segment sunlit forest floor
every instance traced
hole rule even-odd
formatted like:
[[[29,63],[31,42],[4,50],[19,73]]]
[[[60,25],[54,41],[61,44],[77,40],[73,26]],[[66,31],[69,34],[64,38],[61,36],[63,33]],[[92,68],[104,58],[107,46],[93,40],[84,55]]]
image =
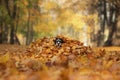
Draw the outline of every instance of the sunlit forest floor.
[[[45,38],[38,40],[34,42],[29,46],[13,45],[5,44],[1,44],[0,47],[0,80],[18,80],[19,77],[19,80],[120,80],[120,47],[92,47],[94,48],[89,47],[85,47],[81,42],[74,40],[70,40],[63,37],[65,43],[63,43],[61,47],[56,47],[53,42],[53,38]]]
[[[0,53],[3,53],[7,51],[12,52],[23,52],[21,53],[25,52],[25,51],[28,46],[19,45],[15,45],[5,44],[0,44]],[[107,51],[120,51],[120,47],[112,46],[114,47],[93,47],[94,50],[97,51],[100,49],[105,49]]]
[[[24,53],[28,46],[20,45],[16,45],[4,44],[0,44],[0,53],[3,53],[8,51],[11,52]],[[92,47],[94,51],[99,51],[101,49],[105,49],[107,51],[120,51],[120,47],[113,46],[111,47]]]
[[[17,53],[24,53],[26,49],[28,46],[16,45],[4,44],[0,44],[0,53],[4,53],[7,52],[14,53],[12,52]]]
[[[113,46],[111,47],[93,47],[94,50],[97,51],[100,49],[105,49],[107,51],[120,51],[120,47]]]

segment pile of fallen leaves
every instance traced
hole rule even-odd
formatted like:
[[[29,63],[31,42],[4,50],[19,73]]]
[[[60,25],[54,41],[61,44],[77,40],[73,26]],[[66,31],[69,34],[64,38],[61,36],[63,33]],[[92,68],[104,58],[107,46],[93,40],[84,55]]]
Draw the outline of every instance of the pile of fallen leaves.
[[[61,63],[60,64],[65,62],[66,63],[70,60],[76,59],[77,57],[81,57],[81,55],[85,55],[84,56],[88,55],[92,55],[93,52],[91,48],[86,46],[83,46],[83,43],[79,42],[81,41],[73,40],[63,37],[59,36],[55,37],[47,38],[40,39],[35,42],[32,43],[27,50],[27,55],[32,57],[37,58],[40,60],[41,60],[41,62],[53,64],[57,64]],[[63,40],[64,42],[60,47],[55,45],[54,40],[57,38],[59,38]]]
[[[25,52],[21,51],[19,53],[19,49],[13,52],[11,52],[8,50],[7,50],[3,53],[0,52],[0,80],[45,80],[120,80],[120,51],[109,51],[109,52],[103,49],[104,50],[101,49],[97,51],[93,50],[92,48],[88,46],[84,46],[82,42],[64,37],[62,36],[58,36],[56,37],[45,37],[41,39],[36,40],[36,41],[31,43],[29,47],[27,48]],[[56,46],[55,42],[54,42],[56,38],[59,38],[63,40],[65,42],[60,45],[62,46]]]

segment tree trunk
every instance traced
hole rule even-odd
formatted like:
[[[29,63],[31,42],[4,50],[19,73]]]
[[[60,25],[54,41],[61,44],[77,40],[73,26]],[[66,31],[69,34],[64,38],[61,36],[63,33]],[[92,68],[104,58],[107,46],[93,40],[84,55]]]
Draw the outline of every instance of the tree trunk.
[[[8,43],[8,28],[7,24],[3,22],[3,35],[2,40],[3,38],[2,43],[6,43],[4,44]]]
[[[98,30],[97,37],[97,46],[102,46],[104,42],[104,38],[105,24],[107,19],[106,12],[106,0],[100,1],[102,0],[100,0],[98,6],[98,13],[100,24],[100,29]]]
[[[15,40],[15,31],[14,33],[15,29],[14,31],[14,26],[11,26],[10,37],[10,44],[14,44]]]
[[[16,17],[17,5],[15,3],[16,0],[4,0],[7,11],[9,16],[11,20],[10,25],[10,44],[14,44],[15,38],[15,21]],[[11,2],[10,3],[10,1],[11,1]],[[14,6],[11,6],[12,5]],[[11,10],[11,8],[12,8],[12,9]]]
[[[27,46],[30,42],[30,35],[31,37],[30,32],[30,9],[28,9],[28,19],[27,26],[26,39],[26,44]]]
[[[0,44],[2,44],[3,40],[2,42],[3,38],[2,40],[3,36],[3,29],[2,24],[1,22],[0,29]]]
[[[109,34],[107,39],[105,43],[105,46],[111,46],[112,45],[113,37],[114,34],[116,30],[117,26],[118,18],[117,20],[118,15],[117,14],[117,10],[111,10],[110,19],[109,23],[108,24],[109,30]]]

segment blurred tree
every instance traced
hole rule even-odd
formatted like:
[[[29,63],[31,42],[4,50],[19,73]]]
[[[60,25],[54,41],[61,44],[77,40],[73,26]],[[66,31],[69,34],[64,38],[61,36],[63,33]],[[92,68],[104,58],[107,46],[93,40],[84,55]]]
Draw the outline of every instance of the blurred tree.
[[[83,37],[88,37],[92,39],[90,41],[94,42],[98,45],[96,46],[107,45],[111,45],[112,43],[114,34],[117,27],[117,19],[119,15],[120,3],[120,1],[118,0],[60,0],[23,0],[0,0],[0,43],[6,43],[9,41],[9,37],[7,36],[10,36],[10,43],[12,44],[16,43],[16,42],[20,44],[19,42],[18,35],[22,33],[25,38],[26,41],[25,41],[27,45],[33,41],[35,39],[33,38],[41,37],[49,35],[49,36],[59,34],[65,34],[76,39],[82,39],[84,40],[82,41],[88,42],[89,40],[87,41],[83,39],[88,39]],[[109,32],[107,38],[106,42],[105,39],[105,32],[108,27]],[[83,36],[83,32],[85,36]],[[97,25],[99,24],[100,26]]]
[[[9,19],[9,18],[7,14],[6,7],[4,5],[4,0],[0,0],[0,43],[6,43],[8,39],[7,37],[8,35],[8,25],[5,24],[8,23]]]
[[[95,40],[97,44],[97,46],[108,46],[112,45],[112,44],[114,37],[115,31],[116,33],[118,19],[120,12],[120,0],[86,0],[82,1],[78,0],[66,0],[66,3],[69,5],[63,5],[64,8],[67,9],[65,8],[69,9],[67,8],[71,9],[76,12],[81,12],[82,14],[87,16],[88,15],[94,14],[98,13],[98,18],[99,18],[98,22],[100,25],[100,27],[95,26],[94,25],[92,19],[89,19],[88,17],[84,19],[87,24],[89,25],[95,27],[93,27],[90,28],[92,28],[92,32],[94,36],[93,35],[93,40]],[[108,30],[107,39],[105,42],[105,34],[106,36],[105,32],[107,28]],[[94,31],[98,31],[97,32],[97,34],[94,33]],[[96,27],[98,28],[95,30],[94,29],[96,28],[93,28]],[[92,25],[89,24],[89,23],[90,21]]]
[[[16,0],[4,0],[5,2],[6,9],[9,17],[10,17],[11,20],[10,25],[11,28],[10,33],[10,43],[13,44],[14,44],[16,36],[15,35],[15,21],[16,17],[17,13],[16,15],[17,9],[17,5],[15,4]]]
[[[25,1],[19,0],[0,0],[0,43],[7,43],[9,40],[11,44],[16,44],[14,43],[20,44],[17,34],[17,30],[21,28],[19,28],[17,27],[23,26],[27,24],[27,30],[26,34],[28,35],[26,36],[28,41],[26,41],[26,44],[29,44],[32,40],[33,31],[32,27],[33,29],[33,24],[35,24],[35,21],[37,20],[35,20],[38,15],[36,16],[34,15],[38,14],[39,10],[40,11],[38,8],[38,1],[41,1],[39,0],[33,0],[35,1],[27,0],[23,0]],[[10,37],[10,41],[8,37],[8,35]],[[28,18],[24,18],[27,16],[28,16]],[[25,30],[26,28],[22,28]],[[37,10],[38,12],[36,12]]]
[[[1,17],[0,21],[1,27],[0,25],[1,29],[1,40],[0,38],[1,41],[0,42],[3,43],[7,43],[8,41],[8,31],[9,31],[8,27],[10,27],[10,43],[13,44],[15,43],[15,40],[19,45],[19,41],[16,35],[15,30],[15,23],[17,16],[17,10],[18,8],[16,2],[18,0],[0,0],[0,12],[1,10],[0,14],[1,12],[0,17]]]
[[[98,15],[100,19],[99,18],[100,22],[101,26],[100,24],[101,27],[98,34],[100,35],[99,38],[100,38],[100,42],[99,43],[103,42],[104,38],[105,25],[106,26],[107,26],[109,31],[107,39],[103,45],[107,46],[111,46],[112,44],[114,33],[116,32],[118,19],[119,14],[120,10],[119,11],[120,7],[119,5],[120,5],[119,1],[120,2],[119,0],[99,0],[98,5]]]

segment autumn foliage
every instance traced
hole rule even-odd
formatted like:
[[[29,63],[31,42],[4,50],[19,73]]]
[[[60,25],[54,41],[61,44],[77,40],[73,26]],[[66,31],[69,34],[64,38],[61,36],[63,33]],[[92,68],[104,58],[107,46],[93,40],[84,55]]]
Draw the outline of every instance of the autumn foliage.
[[[50,80],[120,80],[120,52],[118,51],[112,51],[112,52],[100,49],[101,50],[96,51],[92,48],[88,46],[84,46],[84,45],[82,42],[68,38],[62,36],[58,36],[56,37],[45,37],[41,39],[39,39],[31,43],[29,47],[25,50],[25,52],[16,51],[12,52],[6,51],[5,52],[0,54],[0,79],[5,80]],[[64,42],[61,46],[56,46],[54,42],[54,40],[57,38],[61,38]]]

